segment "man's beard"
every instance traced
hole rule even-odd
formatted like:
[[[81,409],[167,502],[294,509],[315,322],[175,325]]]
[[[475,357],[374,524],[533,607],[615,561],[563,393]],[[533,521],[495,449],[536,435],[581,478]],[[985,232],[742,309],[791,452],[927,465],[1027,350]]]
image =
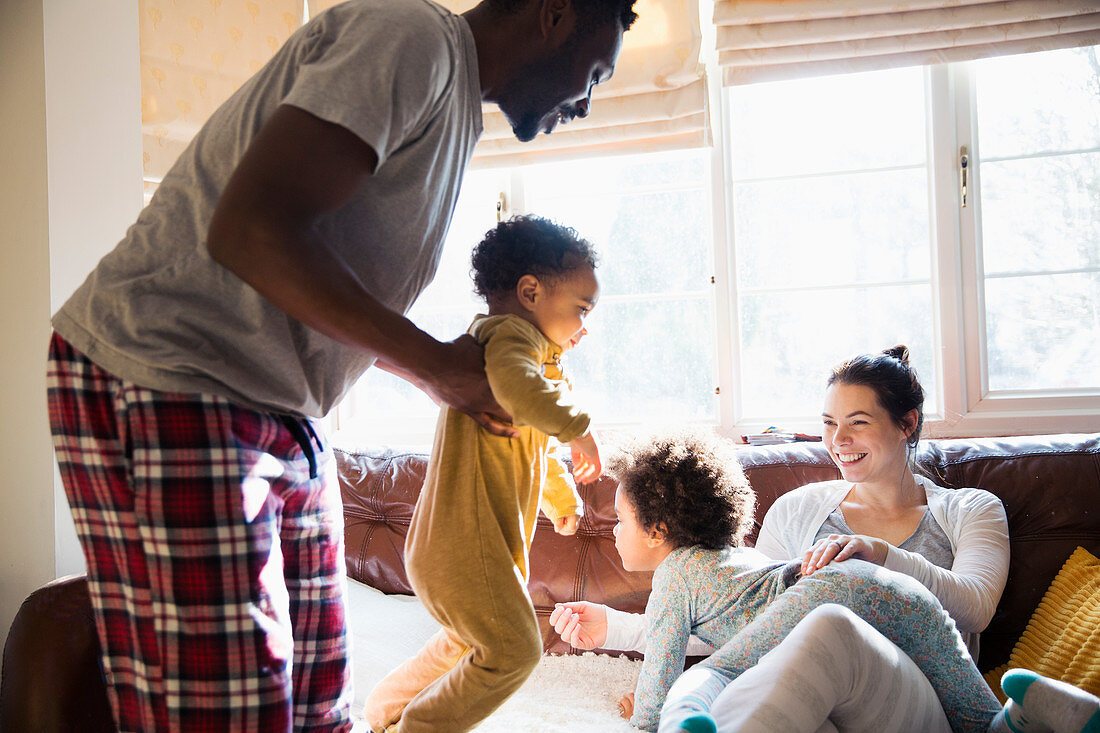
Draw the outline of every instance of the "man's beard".
[[[518,121],[512,124],[513,133],[518,140],[525,143],[531,141],[538,135],[541,130],[541,126],[542,118],[533,113],[527,113]]]
[[[542,131],[543,121],[552,113],[556,113],[564,100],[557,99],[552,106],[540,110],[532,109],[533,101],[540,96],[539,92],[545,90],[544,98],[552,98],[561,93],[547,90],[547,86],[559,84],[561,80],[568,79],[577,45],[577,35],[575,30],[573,36],[564,43],[550,58],[529,62],[516,77],[514,97],[518,99],[515,105],[508,103],[500,105],[501,110],[511,124],[515,137],[522,142],[533,140]],[[532,83],[541,85],[532,93]]]

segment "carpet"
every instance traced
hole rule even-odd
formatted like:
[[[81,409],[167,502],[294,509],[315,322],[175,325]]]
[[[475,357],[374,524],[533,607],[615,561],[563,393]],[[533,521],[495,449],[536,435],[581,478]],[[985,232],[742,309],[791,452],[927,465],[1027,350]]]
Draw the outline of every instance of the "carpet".
[[[617,703],[621,696],[634,690],[642,662],[621,657],[586,653],[582,655],[544,656],[526,683],[491,716],[475,729],[479,733],[628,733],[636,730],[619,716]],[[374,685],[392,669],[418,651],[423,644],[439,627],[415,597],[386,595],[366,585],[349,580],[348,625],[354,680],[353,717],[361,716],[364,699]],[[370,733],[360,719],[352,733]]]
[[[578,731],[598,732],[637,731],[619,716],[617,702],[622,695],[634,690],[641,662],[619,657],[587,653],[583,655],[544,656],[524,686],[475,730],[479,733],[570,733]]]

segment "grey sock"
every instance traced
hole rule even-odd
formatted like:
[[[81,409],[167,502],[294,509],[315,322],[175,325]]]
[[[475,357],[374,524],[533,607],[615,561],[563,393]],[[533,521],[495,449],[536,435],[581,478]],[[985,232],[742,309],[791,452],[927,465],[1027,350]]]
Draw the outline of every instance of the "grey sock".
[[[989,728],[990,733],[1051,733],[1051,728],[1037,721],[1028,719],[1021,707],[1010,698],[1004,707],[995,717]]]
[[[1042,676],[1029,670],[1015,669],[1004,674],[1001,682],[1002,688],[1010,700],[1003,711],[995,718],[994,725],[1000,720],[1006,726],[1002,729],[990,728],[1013,733],[1042,733],[1047,730],[1056,733],[1100,733],[1100,698],[1067,683]]]

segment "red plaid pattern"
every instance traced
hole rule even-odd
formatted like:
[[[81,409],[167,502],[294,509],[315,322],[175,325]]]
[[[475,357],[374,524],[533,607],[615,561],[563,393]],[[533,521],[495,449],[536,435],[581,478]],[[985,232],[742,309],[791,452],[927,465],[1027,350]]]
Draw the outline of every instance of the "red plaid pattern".
[[[350,680],[346,649],[342,507],[330,449],[300,444],[279,418],[245,409],[217,396],[149,391],[101,370],[56,334],[51,341],[48,380],[49,411],[57,459],[85,557],[112,706],[121,731],[350,731]],[[305,449],[316,447],[317,478],[312,479]]]

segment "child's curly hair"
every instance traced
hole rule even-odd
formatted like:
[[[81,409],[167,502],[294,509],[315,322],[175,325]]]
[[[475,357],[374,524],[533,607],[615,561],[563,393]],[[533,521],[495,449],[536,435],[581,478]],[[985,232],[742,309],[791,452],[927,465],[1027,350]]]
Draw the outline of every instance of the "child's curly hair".
[[[528,274],[551,281],[585,265],[596,267],[596,256],[593,246],[573,229],[536,216],[517,216],[501,222],[487,232],[482,240],[473,250],[471,261],[475,291],[487,300],[494,295],[513,290],[521,277]]]
[[[612,459],[609,469],[633,506],[640,524],[646,529],[663,528],[667,540],[676,548],[697,545],[712,549],[741,544],[752,524],[755,506],[755,495],[745,476],[732,443],[698,430],[662,434],[648,441],[639,441],[625,448]]]

